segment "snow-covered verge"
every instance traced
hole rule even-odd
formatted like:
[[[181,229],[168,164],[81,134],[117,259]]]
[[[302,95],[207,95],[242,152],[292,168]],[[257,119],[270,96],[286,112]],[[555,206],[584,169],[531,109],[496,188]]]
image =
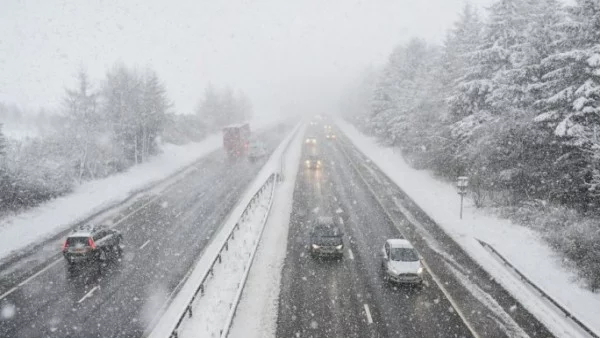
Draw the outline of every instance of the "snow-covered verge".
[[[0,259],[31,244],[36,243],[64,230],[76,223],[103,209],[119,203],[128,198],[131,194],[150,186],[174,173],[220,147],[222,142],[221,134],[214,134],[201,142],[178,146],[166,144],[162,147],[163,153],[152,158],[147,162],[131,168],[125,172],[102,179],[87,182],[79,186],[70,194],[49,201],[39,206],[17,215],[4,218],[0,222]]]
[[[362,152],[402,189],[474,259],[533,314],[541,321],[558,337],[580,337],[585,336],[583,332],[538,293],[522,281],[479,243],[478,239],[488,243],[528,278],[595,332],[600,332],[600,317],[597,312],[600,307],[600,295],[590,291],[577,281],[577,275],[562,265],[561,257],[548,246],[538,233],[531,229],[494,216],[489,210],[477,209],[471,199],[466,198],[463,219],[459,220],[459,197],[454,185],[434,179],[430,172],[413,169],[392,149],[379,145],[375,139],[364,135],[351,125],[340,120],[336,123],[358,149]]]
[[[241,220],[243,214],[255,194],[264,184],[272,174],[279,172],[281,164],[281,159],[288,145],[297,133],[299,125],[281,143],[273,153],[249,187],[239,200],[236,206],[231,212],[218,233],[212,238],[210,244],[206,247],[197,261],[180,284],[166,299],[162,300],[163,308],[154,309],[155,318],[149,319],[148,328],[144,336],[152,338],[161,338],[170,337],[174,327],[181,316],[185,312],[188,305],[212,264],[214,260],[229,237],[237,223]],[[193,332],[192,336],[210,336],[210,332],[214,333],[213,328],[218,327],[216,336],[220,336],[220,331],[226,325],[223,315],[226,307],[228,311],[232,300],[228,298],[234,290],[232,290],[230,283],[238,284],[241,280],[234,275],[240,270],[238,264],[230,264],[227,272],[213,270],[213,280],[209,282],[212,287],[206,287],[206,293],[196,301],[194,307],[207,306],[204,301],[208,303],[209,312],[201,312],[200,316],[192,317],[191,321],[201,324],[183,324],[178,331],[187,330],[184,325],[204,325],[202,329],[195,326],[196,330],[186,332]],[[214,310],[215,302],[226,303],[225,307],[220,307],[218,312]],[[230,246],[230,250],[241,250],[237,247]],[[198,313],[192,309],[192,313]]]
[[[192,312],[197,315],[184,321],[178,330],[178,337],[220,337],[222,331],[226,328],[228,317],[234,309],[237,294],[246,271],[250,266],[253,253],[261,234],[273,200],[273,188],[277,181],[271,180],[265,187],[264,191],[249,209],[247,215],[238,222],[240,228],[235,233],[234,237],[228,241],[229,249],[221,252],[221,263],[214,265],[212,274],[204,284],[204,295],[197,297],[192,306]]]
[[[228,337],[237,338],[262,338],[275,337],[281,274],[286,253],[289,224],[292,207],[293,194],[301,156],[303,132],[301,130],[284,155],[283,162],[285,180],[277,187],[275,192],[276,198],[272,207],[271,215],[268,220],[251,270],[247,282],[244,292],[236,313],[236,317]]]

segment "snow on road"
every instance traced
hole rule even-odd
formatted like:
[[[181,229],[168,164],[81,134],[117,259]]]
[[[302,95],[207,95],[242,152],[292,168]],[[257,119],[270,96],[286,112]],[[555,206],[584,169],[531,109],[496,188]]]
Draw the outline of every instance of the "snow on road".
[[[589,291],[578,282],[576,274],[561,265],[561,257],[557,255],[535,231],[492,215],[484,209],[477,209],[469,198],[465,199],[464,220],[459,220],[459,198],[454,185],[435,179],[430,172],[411,168],[393,149],[380,146],[375,139],[364,135],[353,126],[341,120],[336,123],[353,143],[402,189],[464,249],[472,257],[493,276],[533,314],[538,318],[558,337],[579,337],[584,336],[582,332],[530,287],[526,285],[511,271],[502,264],[488,251],[482,247],[476,239],[489,243],[531,280],[593,330],[600,333],[600,317],[597,312],[600,307],[600,295]]]
[[[87,182],[75,188],[74,192],[65,196],[57,198],[20,214],[4,218],[0,222],[0,260],[13,252],[49,237],[67,228],[93,214],[109,206],[123,201],[133,193],[167,177],[220,147],[222,142],[221,134],[215,134],[200,142],[179,146],[166,144],[162,147],[163,153],[152,158],[147,162],[131,168],[125,172],[102,179]]]

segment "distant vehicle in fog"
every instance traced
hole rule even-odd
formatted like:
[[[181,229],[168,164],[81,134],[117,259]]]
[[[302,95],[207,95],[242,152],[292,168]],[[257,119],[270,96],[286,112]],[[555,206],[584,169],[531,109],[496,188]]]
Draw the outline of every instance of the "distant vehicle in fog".
[[[305,162],[306,167],[310,169],[321,169],[322,165],[322,163],[319,157],[315,155],[310,155]]]
[[[333,133],[327,133],[326,136],[327,139],[330,140],[334,140],[336,139],[336,135]]]
[[[122,256],[122,251],[121,246],[122,236],[119,231],[102,226],[91,226],[87,227],[82,227],[73,231],[66,239],[62,247],[62,253],[68,264],[69,268],[73,268],[77,265],[84,264],[98,264],[108,260],[108,259]]]
[[[252,162],[253,162],[259,159],[267,156],[267,152],[264,146],[261,142],[257,141],[254,141],[250,143],[248,153],[248,159]]]
[[[305,143],[307,145],[316,145],[317,141],[317,138],[313,136],[310,136],[306,138]]]
[[[249,123],[242,123],[240,124],[235,124],[227,126],[223,128],[223,145],[229,157],[233,158],[240,157],[247,155],[251,133]]]
[[[381,253],[382,260],[381,265],[382,272],[385,280],[399,283],[414,284],[422,284],[423,280],[423,267],[417,252],[407,240],[403,239],[388,239],[385,243]]]

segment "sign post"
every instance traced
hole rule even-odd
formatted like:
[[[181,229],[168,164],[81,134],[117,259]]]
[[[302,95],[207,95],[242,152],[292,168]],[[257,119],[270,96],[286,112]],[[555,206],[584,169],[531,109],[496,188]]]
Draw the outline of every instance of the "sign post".
[[[462,221],[463,209],[463,199],[467,192],[468,182],[468,177],[464,176],[460,176],[457,178],[457,182],[458,192],[461,197],[460,202],[460,218]]]

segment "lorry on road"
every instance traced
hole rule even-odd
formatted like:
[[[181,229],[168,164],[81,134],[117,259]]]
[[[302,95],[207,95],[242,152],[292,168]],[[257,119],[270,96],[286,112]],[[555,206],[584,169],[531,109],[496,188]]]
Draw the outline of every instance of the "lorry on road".
[[[227,153],[230,158],[235,158],[242,157],[246,156],[248,152],[248,148],[250,140],[251,133],[249,123],[241,123],[225,126],[223,129],[223,145]]]

